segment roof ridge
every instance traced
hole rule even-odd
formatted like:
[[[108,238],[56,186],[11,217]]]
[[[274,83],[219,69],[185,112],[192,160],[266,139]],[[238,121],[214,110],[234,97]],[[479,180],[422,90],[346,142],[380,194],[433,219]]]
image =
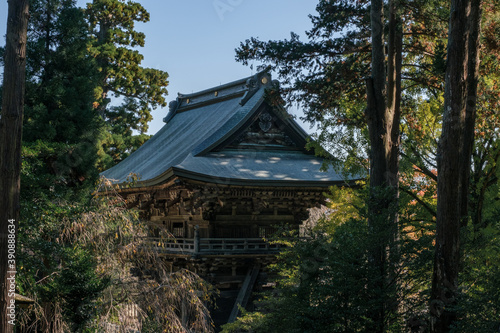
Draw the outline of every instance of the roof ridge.
[[[184,94],[178,93],[178,97],[169,103],[169,112],[163,120],[167,124],[179,111],[186,111],[193,108],[216,102],[219,100],[230,99],[242,96],[240,103],[243,106],[257,90],[258,91],[261,86],[271,86],[271,76],[269,73],[270,65],[263,70],[251,76],[197,92],[189,94]]]
[[[214,87],[205,89],[200,91],[188,94],[186,94],[178,93],[178,97],[184,98],[195,97],[198,95],[205,94],[208,92],[210,92],[223,89],[244,83],[246,83],[248,80],[253,78],[262,76],[262,74],[268,74],[269,70],[270,72],[271,66],[267,66],[265,69],[250,76],[240,79]]]

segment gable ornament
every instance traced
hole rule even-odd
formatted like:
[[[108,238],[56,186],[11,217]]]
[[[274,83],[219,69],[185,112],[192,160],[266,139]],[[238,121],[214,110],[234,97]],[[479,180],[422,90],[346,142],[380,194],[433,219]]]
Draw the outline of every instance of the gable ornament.
[[[259,115],[259,120],[260,118],[259,125],[260,129],[264,132],[268,132],[271,129],[272,125],[272,116],[267,112],[263,112],[263,113]]]

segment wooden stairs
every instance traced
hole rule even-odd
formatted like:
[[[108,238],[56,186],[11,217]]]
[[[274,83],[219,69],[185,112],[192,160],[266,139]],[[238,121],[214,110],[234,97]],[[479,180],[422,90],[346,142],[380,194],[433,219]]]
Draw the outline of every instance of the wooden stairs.
[[[245,308],[249,300],[254,287],[256,281],[260,271],[260,265],[255,265],[248,270],[247,274],[240,290],[237,297],[231,313],[228,320],[228,323],[234,322],[239,314],[240,310],[239,306]]]

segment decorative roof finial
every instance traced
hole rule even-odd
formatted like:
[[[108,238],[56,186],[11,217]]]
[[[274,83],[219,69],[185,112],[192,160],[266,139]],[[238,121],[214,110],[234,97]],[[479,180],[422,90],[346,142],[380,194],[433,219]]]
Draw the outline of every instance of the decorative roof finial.
[[[167,123],[172,119],[175,114],[179,104],[178,100],[179,98],[175,99],[177,100],[172,100],[169,104],[169,111],[167,115],[163,119],[164,122]]]
[[[271,75],[267,72],[272,68],[269,66],[262,71],[257,73],[246,81],[247,91],[240,101],[240,105],[244,105],[255,93],[257,91],[262,87],[270,87],[272,82]]]

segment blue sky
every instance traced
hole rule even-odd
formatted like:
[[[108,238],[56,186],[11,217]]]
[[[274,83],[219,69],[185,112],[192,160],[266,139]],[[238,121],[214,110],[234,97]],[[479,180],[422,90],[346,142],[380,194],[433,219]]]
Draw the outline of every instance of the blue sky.
[[[137,25],[137,30],[146,33],[146,46],[140,50],[144,56],[143,66],[166,70],[169,74],[168,101],[173,100],[179,93],[191,93],[242,78],[255,73],[248,67],[236,62],[234,49],[244,40],[251,37],[258,37],[263,40],[276,40],[289,38],[292,30],[305,39],[305,31],[310,29],[311,25],[308,15],[315,13],[316,0],[143,0],[139,2],[150,12],[151,18],[149,23]],[[163,125],[162,119],[167,112],[167,108],[154,110],[153,115],[154,119],[151,123],[149,133],[154,135]],[[7,9],[7,0],[1,0],[0,5],[0,35],[5,36]],[[83,6],[87,1],[78,0],[78,5]],[[300,111],[292,110],[291,112],[300,115]],[[309,125],[303,125],[305,130],[309,130]],[[2,46],[5,42],[2,37]]]

